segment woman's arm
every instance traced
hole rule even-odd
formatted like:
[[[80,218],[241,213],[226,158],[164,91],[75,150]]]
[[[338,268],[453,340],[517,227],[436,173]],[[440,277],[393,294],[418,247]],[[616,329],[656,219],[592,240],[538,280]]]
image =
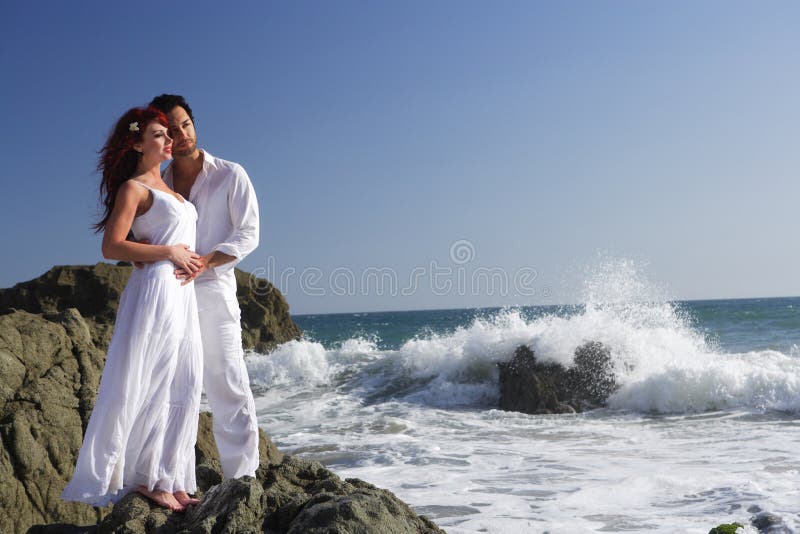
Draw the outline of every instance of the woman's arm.
[[[188,245],[184,244],[170,245],[154,245],[138,243],[126,240],[140,204],[146,202],[150,194],[148,190],[126,181],[120,188],[117,194],[114,207],[106,224],[102,244],[102,255],[107,259],[128,261],[151,262],[166,260],[170,261],[177,267],[190,272],[195,272],[200,268],[201,264],[199,255],[190,250]]]

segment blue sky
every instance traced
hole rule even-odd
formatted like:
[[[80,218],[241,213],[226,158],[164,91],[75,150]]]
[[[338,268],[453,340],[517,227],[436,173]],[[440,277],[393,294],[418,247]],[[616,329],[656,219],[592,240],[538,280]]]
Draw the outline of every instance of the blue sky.
[[[33,278],[56,264],[90,264],[101,260],[100,238],[89,231],[97,209],[96,153],[118,115],[162,92],[185,94],[195,111],[199,143],[214,155],[242,163],[253,180],[261,206],[262,245],[241,266],[275,278],[296,313],[538,304],[576,301],[584,267],[603,257],[633,259],[678,299],[800,295],[798,233],[800,116],[800,5],[795,2],[533,2],[197,2],[177,10],[170,3],[68,2],[6,2],[0,22],[2,193],[0,200],[3,258],[0,288]],[[527,276],[520,291],[514,276]]]

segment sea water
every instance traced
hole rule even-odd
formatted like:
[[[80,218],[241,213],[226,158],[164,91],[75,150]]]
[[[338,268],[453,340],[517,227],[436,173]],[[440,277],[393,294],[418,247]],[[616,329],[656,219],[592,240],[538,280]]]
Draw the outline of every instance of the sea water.
[[[800,530],[800,298],[675,302],[661,296],[630,263],[622,262],[588,275],[579,306],[426,311],[294,316],[306,338],[285,343],[268,355],[249,353],[247,362],[261,426],[283,451],[320,461],[343,478],[357,477],[389,490],[451,533],[518,533],[647,532],[704,533],[721,522],[747,523],[759,509],[780,515],[789,530]],[[576,347],[592,339],[610,348],[620,388],[602,409],[572,415],[529,415],[499,410],[498,362],[508,361],[521,343],[530,346],[540,359],[570,364]]]

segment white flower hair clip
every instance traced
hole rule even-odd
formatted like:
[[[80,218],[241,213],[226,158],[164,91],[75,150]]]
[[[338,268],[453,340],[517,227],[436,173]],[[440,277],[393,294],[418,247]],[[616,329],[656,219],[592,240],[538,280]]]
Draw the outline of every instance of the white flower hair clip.
[[[129,125],[129,131],[133,132],[137,132],[139,131],[139,127],[138,122],[131,122]]]

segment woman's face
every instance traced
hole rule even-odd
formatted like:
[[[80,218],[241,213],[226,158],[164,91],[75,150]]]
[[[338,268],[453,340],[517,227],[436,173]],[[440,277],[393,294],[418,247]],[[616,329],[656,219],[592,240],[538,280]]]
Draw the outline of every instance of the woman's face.
[[[168,160],[172,158],[172,141],[167,132],[167,128],[157,121],[152,121],[147,126],[142,136],[142,140],[133,146],[141,152],[144,158],[162,161]]]

